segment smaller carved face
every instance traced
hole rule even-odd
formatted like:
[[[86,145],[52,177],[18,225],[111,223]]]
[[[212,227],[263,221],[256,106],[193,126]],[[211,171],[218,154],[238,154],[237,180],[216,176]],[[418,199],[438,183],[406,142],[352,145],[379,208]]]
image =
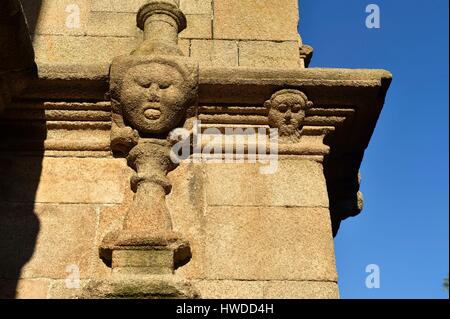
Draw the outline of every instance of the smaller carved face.
[[[181,73],[173,66],[155,62],[143,65],[136,66],[128,70],[124,78],[120,97],[123,110],[124,119],[134,128],[144,133],[165,133],[176,127],[185,113],[189,97],[189,93],[184,84],[184,79]]]
[[[305,117],[305,110],[308,102],[302,92],[286,92],[284,93],[276,94],[265,104],[269,109],[268,118],[270,127],[278,128],[279,136],[285,136],[296,135],[300,129],[300,128]]]

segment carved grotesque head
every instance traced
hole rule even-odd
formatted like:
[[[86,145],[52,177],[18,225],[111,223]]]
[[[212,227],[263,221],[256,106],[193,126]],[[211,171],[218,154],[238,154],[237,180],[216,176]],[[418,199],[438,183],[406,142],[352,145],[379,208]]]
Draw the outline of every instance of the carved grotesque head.
[[[265,102],[265,105],[268,109],[268,115],[269,125],[274,128],[278,128],[278,133],[281,138],[287,138],[296,141],[300,136],[300,131],[305,117],[306,109],[312,106],[312,102],[309,102],[305,94],[297,90],[281,90],[272,95],[271,99]]]
[[[177,126],[185,114],[186,110],[191,104],[196,92],[196,81],[191,73],[181,65],[174,61],[161,61],[155,60],[129,68],[123,78],[120,93],[120,101],[122,108],[122,112],[125,122],[132,127],[142,133],[155,134],[160,134],[168,132]]]

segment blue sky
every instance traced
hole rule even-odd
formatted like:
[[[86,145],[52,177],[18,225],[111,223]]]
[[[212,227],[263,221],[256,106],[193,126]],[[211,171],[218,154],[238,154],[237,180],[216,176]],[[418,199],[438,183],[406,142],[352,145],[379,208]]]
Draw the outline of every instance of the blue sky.
[[[315,53],[310,67],[381,68],[393,73],[394,79],[388,94],[385,105],[361,167],[365,208],[359,216],[343,222],[335,244],[341,298],[448,298],[448,294],[441,285],[449,270],[449,149],[448,36],[448,0],[419,1],[415,0],[344,0],[300,0],[300,32],[304,43],[313,46]],[[381,9],[381,29],[366,29],[366,5],[376,3]],[[368,264],[377,264],[380,268],[380,289],[367,289],[365,285],[366,274],[365,269]]]

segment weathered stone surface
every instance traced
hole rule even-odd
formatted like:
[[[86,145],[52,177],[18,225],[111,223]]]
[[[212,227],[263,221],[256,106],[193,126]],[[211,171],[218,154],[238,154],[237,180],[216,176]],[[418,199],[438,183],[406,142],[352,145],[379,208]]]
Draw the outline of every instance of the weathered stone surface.
[[[300,68],[300,62],[298,44],[299,43],[290,41],[286,42],[255,41],[254,41],[239,41],[239,66],[269,68],[267,67],[280,68]]]
[[[208,40],[191,40],[191,57],[199,61],[200,66],[212,66],[216,65],[225,66],[238,66],[238,47],[236,41]]]
[[[112,267],[114,268],[113,272],[128,273],[134,273],[137,268],[140,273],[153,274],[171,274],[173,270],[174,258],[174,252],[170,250],[114,250],[112,254]]]
[[[317,281],[255,281],[223,280],[198,280],[193,282],[194,287],[198,290],[203,299],[339,299],[339,293],[337,283],[333,282]]]
[[[91,2],[95,2],[97,1],[85,0],[42,0],[39,12],[39,17],[36,21],[36,25],[30,31],[30,33],[44,35],[42,34],[63,35],[82,35],[86,34],[90,12]],[[26,17],[30,18],[36,12],[30,12],[36,8],[26,5],[24,7]],[[31,27],[34,25],[29,20],[29,26]]]
[[[106,62],[110,63],[115,56],[127,54],[136,47],[138,40],[133,37],[97,37],[83,36],[79,37],[51,35],[38,35],[34,37],[33,43],[36,55],[36,62],[41,63],[86,63],[87,58],[91,64],[102,63]]]
[[[264,283],[264,289],[263,298],[272,299],[339,299],[339,290],[336,282],[316,281],[269,281]]]
[[[20,299],[44,299],[48,297],[49,287],[51,280],[45,279],[22,279],[16,284],[16,280],[8,280],[0,279],[0,299],[11,299],[15,298]],[[15,294],[10,294],[14,288],[15,290]]]
[[[73,265],[78,267],[80,276],[84,278],[90,273],[92,259],[95,253],[94,241],[97,223],[97,212],[94,207],[87,205],[58,205],[36,204],[33,210],[31,205],[19,204],[2,204],[0,214],[2,229],[0,237],[0,242],[2,254],[2,262],[0,266],[0,277],[11,279],[18,275],[19,270],[21,278],[64,278],[68,277],[67,267]]]
[[[91,12],[89,17],[86,34],[90,36],[99,36],[122,37],[132,37],[141,38],[142,36],[141,31],[137,28],[136,23],[136,15],[132,13],[124,13],[102,12]]]
[[[178,42],[178,46],[183,54],[184,56],[189,57],[190,55],[190,51],[191,41],[186,39],[179,39]]]
[[[275,174],[260,174],[260,167],[269,165],[247,163],[237,164],[209,164],[205,166],[207,182],[206,186],[207,204],[213,206],[265,206],[298,207],[328,207],[328,201],[326,185],[322,169],[322,164],[312,161],[284,159],[279,159],[278,168]]]
[[[222,207],[208,207],[205,230],[205,258],[206,262],[204,266],[207,279],[248,280],[310,280],[337,281],[334,254],[330,217],[328,209],[296,208],[284,208]]]
[[[111,232],[116,231],[122,228],[123,221],[132,201],[134,193],[129,188],[125,190],[123,203],[119,205],[102,205],[99,209],[99,220],[95,243],[93,245],[97,248],[101,246],[102,241],[107,234]],[[111,265],[108,266],[101,260],[97,250],[96,257],[93,259],[92,270],[93,277],[98,278],[106,277],[111,275]]]
[[[194,287],[199,291],[201,298],[206,299],[260,299],[264,298],[263,289],[266,282],[260,281],[249,281],[227,280],[200,280],[198,281],[193,281]]]
[[[0,171],[3,178],[0,181],[0,200],[11,202],[61,203],[122,203],[124,196],[124,191],[129,185],[130,170],[123,159],[55,158],[32,158],[25,157],[18,161],[13,158],[0,158]]]
[[[183,299],[193,299],[199,297],[198,292],[192,287],[190,283],[179,277],[171,275],[163,276],[146,276],[124,275],[116,275],[111,278],[103,280],[92,280],[83,288],[83,292],[80,298],[107,298],[118,299],[122,298],[143,299],[166,299],[170,298]]]
[[[50,285],[47,298],[50,299],[76,299],[80,298],[84,288],[89,285],[92,279],[82,279],[77,282],[72,281],[65,279],[61,279],[57,280],[53,280]]]
[[[174,230],[182,234],[190,243],[192,254],[192,258],[190,262],[184,266],[177,269],[176,273],[182,277],[187,278],[201,278],[203,275],[203,266],[205,262],[203,245],[204,241],[204,235],[202,227],[204,220],[205,195],[204,184],[204,169],[203,164],[182,163],[175,170],[169,173],[168,177],[172,184],[172,192],[166,197],[167,205],[171,214]]]
[[[214,0],[214,39],[228,39],[271,40],[279,41],[286,40],[298,40],[297,26],[298,24],[298,0],[267,0],[263,1],[245,0]]]
[[[125,1],[121,0],[96,0],[92,1],[91,8],[92,11],[113,12],[123,12],[136,13],[140,8],[150,0],[129,0]]]
[[[197,39],[212,39],[212,22],[211,15],[203,14],[199,15],[186,15],[187,21],[187,27],[184,31],[179,34],[180,38]]]
[[[212,14],[212,1],[210,0],[180,0],[180,9],[186,14]]]

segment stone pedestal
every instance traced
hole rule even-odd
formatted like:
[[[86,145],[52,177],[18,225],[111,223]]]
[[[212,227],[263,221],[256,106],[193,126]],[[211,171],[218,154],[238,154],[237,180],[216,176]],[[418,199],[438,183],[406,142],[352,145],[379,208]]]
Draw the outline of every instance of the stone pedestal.
[[[198,294],[186,280],[172,276],[164,276],[138,275],[130,274],[128,275],[121,275],[115,276],[107,280],[93,280],[83,289],[83,293],[79,298],[86,299],[168,299],[174,298],[177,299],[190,299],[199,298]]]

